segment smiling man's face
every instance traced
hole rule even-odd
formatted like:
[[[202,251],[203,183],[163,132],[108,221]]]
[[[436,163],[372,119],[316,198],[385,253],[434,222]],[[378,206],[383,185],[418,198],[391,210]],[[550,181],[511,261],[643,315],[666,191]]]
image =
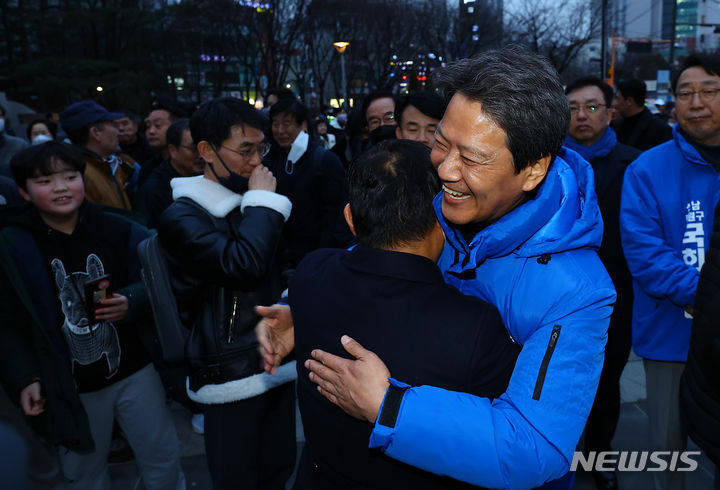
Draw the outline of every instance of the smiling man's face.
[[[537,186],[538,182],[530,178],[530,165],[516,174],[513,162],[513,158],[506,141],[506,132],[491,119],[482,109],[482,103],[470,99],[459,92],[452,99],[435,133],[436,143],[430,155],[443,183],[442,213],[447,220],[455,225],[478,224],[486,226],[499,219],[523,202],[525,193]]]

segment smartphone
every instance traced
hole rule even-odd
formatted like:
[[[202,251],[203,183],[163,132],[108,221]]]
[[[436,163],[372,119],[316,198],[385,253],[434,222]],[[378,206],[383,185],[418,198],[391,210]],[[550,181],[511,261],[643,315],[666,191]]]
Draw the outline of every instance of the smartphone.
[[[110,280],[110,274],[106,274],[102,276],[88,281],[84,285],[84,289],[87,315],[89,326],[97,322],[95,315],[95,308],[97,303],[111,295]]]

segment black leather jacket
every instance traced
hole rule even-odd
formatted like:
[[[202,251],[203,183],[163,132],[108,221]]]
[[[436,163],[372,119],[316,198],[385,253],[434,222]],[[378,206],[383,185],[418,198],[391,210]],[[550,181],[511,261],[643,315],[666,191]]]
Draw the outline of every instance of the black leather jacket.
[[[247,377],[262,371],[254,329],[259,317],[252,309],[257,304],[267,305],[276,302],[284,286],[276,262],[276,254],[282,231],[283,217],[278,211],[264,207],[246,207],[243,214],[238,207],[222,218],[215,217],[191,199],[179,198],[162,214],[158,224],[160,242],[167,253],[172,285],[182,322],[191,332],[186,348],[186,357],[190,367],[189,386],[194,392],[206,384],[219,384]]]

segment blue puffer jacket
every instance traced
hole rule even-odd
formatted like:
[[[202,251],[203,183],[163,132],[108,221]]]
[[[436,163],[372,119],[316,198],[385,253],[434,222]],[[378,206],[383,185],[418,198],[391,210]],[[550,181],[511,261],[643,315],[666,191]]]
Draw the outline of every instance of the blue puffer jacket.
[[[405,393],[394,428],[376,425],[371,440],[371,447],[380,447],[389,456],[434,472],[482,486],[496,488],[533,488],[565,474],[591,407],[601,371],[608,324],[615,298],[614,287],[596,253],[602,239],[602,225],[590,165],[572,150],[561,149],[537,195],[477,234],[468,245],[458,231],[442,219],[440,195],[434,202],[448,241],[439,262],[448,283],[455,285],[461,292],[485,299],[497,307],[509,332],[523,346],[507,390],[499,399],[491,400],[425,386],[411,388]]]
[[[622,192],[620,222],[623,250],[633,278],[634,301],[632,326],[633,346],[636,353],[645,358],[662,361],[687,361],[692,321],[684,311],[685,305],[693,305],[701,267],[712,230],[713,212],[720,195],[720,178],[715,170],[679,132],[677,124],[673,131],[674,139],[644,152],[627,168]]]

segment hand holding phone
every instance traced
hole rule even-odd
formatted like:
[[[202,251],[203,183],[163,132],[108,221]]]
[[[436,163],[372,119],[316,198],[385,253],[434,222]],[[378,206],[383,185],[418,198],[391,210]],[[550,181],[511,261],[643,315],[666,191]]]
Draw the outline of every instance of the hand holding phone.
[[[125,317],[129,308],[129,302],[126,296],[115,293],[103,299],[97,304],[95,306],[94,314],[97,321],[104,321],[113,322],[121,320]]]
[[[106,274],[99,277],[88,281],[84,284],[85,302],[88,319],[88,323],[91,325],[99,321],[95,314],[96,306],[108,297],[112,295],[110,285],[110,274]]]

